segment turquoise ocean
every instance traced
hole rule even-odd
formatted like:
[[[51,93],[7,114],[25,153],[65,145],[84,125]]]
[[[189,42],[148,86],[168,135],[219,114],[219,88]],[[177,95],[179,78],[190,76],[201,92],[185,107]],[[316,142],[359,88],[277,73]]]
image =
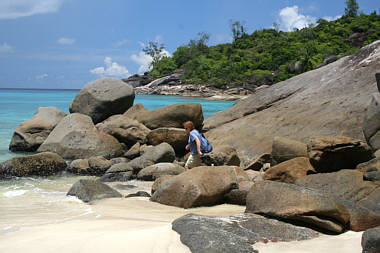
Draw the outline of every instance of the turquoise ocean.
[[[66,195],[71,186],[80,179],[88,177],[65,174],[47,177],[33,177],[15,178],[11,180],[0,180],[0,237],[17,233],[36,226],[60,223],[75,219],[83,219],[87,217],[98,217],[91,206],[82,202],[78,199]],[[13,133],[20,123],[30,119],[38,108],[44,106],[54,106],[69,113],[69,104],[80,90],[54,90],[0,89],[0,163],[15,156],[20,156],[25,154],[10,152],[8,148]],[[197,97],[166,96],[158,95],[136,95],[134,103],[141,103],[150,110],[177,103],[201,103],[205,119],[206,118],[219,111],[229,108],[235,102],[227,101],[210,101]],[[124,184],[134,185],[140,189],[150,192],[150,186],[141,181],[133,180]]]

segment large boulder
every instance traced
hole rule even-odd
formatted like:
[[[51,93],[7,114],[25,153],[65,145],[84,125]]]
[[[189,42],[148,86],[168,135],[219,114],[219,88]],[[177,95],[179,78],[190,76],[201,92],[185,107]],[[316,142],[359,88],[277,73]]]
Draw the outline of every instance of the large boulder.
[[[240,253],[259,252],[251,245],[260,242],[264,242],[271,241],[275,242],[282,241],[295,241],[311,239],[320,236],[317,232],[307,228],[298,227],[287,223],[263,217],[258,215],[246,214],[239,214],[231,216],[205,216],[194,214],[188,214],[175,220],[172,224],[172,229],[180,234],[180,238],[181,242],[190,248],[191,252],[204,253],[208,252],[217,253]]]
[[[362,238],[361,243],[363,249],[363,253],[379,253],[380,251],[380,225],[379,227],[373,228],[367,230],[362,234]]]
[[[322,68],[306,72],[258,91],[237,103],[229,109],[216,113],[204,121],[204,131],[208,130],[207,137],[215,147],[224,144],[229,145],[235,148],[241,160],[241,167],[245,167],[263,153],[271,153],[273,136],[282,136],[306,143],[313,136],[334,136],[341,135],[351,137],[356,139],[365,140],[362,128],[362,124],[371,94],[377,92],[375,74],[380,68],[380,40],[361,49],[353,55],[342,58]]]
[[[64,159],[58,155],[54,153],[48,152],[26,156],[12,158],[0,164],[0,178],[18,177],[29,176],[46,176],[55,174],[66,169],[67,165]]]
[[[343,170],[333,173],[324,173],[312,175],[298,179],[295,183],[296,184],[303,187],[315,189],[327,195],[332,195],[358,204],[380,214],[380,206],[377,204],[380,203],[380,188],[378,184],[364,180],[362,172],[354,170]]]
[[[376,150],[380,149],[380,94],[378,93],[377,93],[372,94],[372,95],[370,103],[367,108],[364,119],[363,124],[363,131],[366,139],[370,146],[375,150]]]
[[[67,116],[57,125],[37,151],[40,152],[49,151],[57,153],[66,159],[79,159],[88,158],[94,156],[103,156],[109,158],[119,156],[122,152],[122,146],[114,137],[104,133],[102,133],[97,130],[89,116],[77,113],[74,113]]]
[[[184,172],[185,168],[177,164],[171,163],[159,163],[152,165],[142,169],[137,175],[137,179],[151,181],[153,181],[162,176],[169,175],[178,175]]]
[[[70,113],[81,113],[90,116],[95,124],[100,122],[115,114],[122,114],[133,105],[135,94],[132,86],[127,84],[120,79],[112,78],[103,78],[86,84],[83,89],[79,92],[70,105]]]
[[[151,131],[150,132],[147,137],[148,141],[148,144],[154,145],[154,146],[159,144],[163,142],[165,142],[171,145],[174,149],[176,154],[179,155],[183,155],[187,152],[185,148],[188,142],[188,133],[182,128],[158,128]]]
[[[368,209],[349,201],[333,196],[325,194],[314,189],[302,187],[297,185],[271,181],[263,181],[253,185],[247,197],[246,212],[253,213],[262,214],[294,222],[300,222],[308,226],[311,226],[322,230],[336,233],[340,233],[344,231],[348,228],[354,231],[361,231],[380,225],[380,214],[374,212]]]
[[[311,139],[307,147],[310,161],[313,166],[319,172],[332,172],[344,169],[354,169],[359,164],[371,160],[372,156],[371,148],[363,141],[343,136],[319,136]]]
[[[75,196],[84,202],[89,202],[106,198],[121,198],[122,196],[120,193],[109,186],[103,183],[93,180],[83,179],[81,179],[73,185],[70,189],[67,194],[69,196]]]
[[[187,121],[192,121],[197,129],[202,127],[203,121],[203,117],[202,106],[197,103],[179,103],[162,107],[158,109],[147,111],[136,115],[136,119],[150,129],[154,129],[162,127],[166,127],[183,128],[183,123]]]
[[[239,166],[240,164],[240,160],[236,151],[233,147],[226,145],[221,145],[219,146],[215,146],[211,152],[209,153],[205,153],[202,158],[202,160],[205,164],[210,166],[211,165],[219,166],[226,165],[232,165]]]
[[[294,183],[298,179],[306,176],[309,174],[314,174],[316,173],[314,169],[310,163],[308,158],[302,157],[298,157],[281,163],[270,168],[265,171],[264,178],[265,180],[269,180],[287,183]]]
[[[13,135],[9,147],[9,149],[14,152],[17,151],[23,151],[32,152],[37,150],[38,148],[46,139],[55,126],[67,115],[65,112],[55,107],[39,107],[35,113],[30,120],[25,121],[18,126]]]
[[[288,138],[276,136],[273,141],[271,154],[273,159],[276,163],[280,163],[297,157],[308,157],[307,150],[307,145],[301,142],[293,140]]]
[[[111,135],[115,137],[119,142],[124,143],[129,147],[133,146],[137,142],[145,144],[147,140],[147,135],[149,134],[150,130],[142,124],[137,121],[130,118],[124,115],[113,115],[104,121],[100,123],[96,124],[97,129],[102,132]]]
[[[228,166],[202,166],[189,170],[162,183],[154,193],[151,200],[159,203],[178,207],[189,208],[201,206],[207,206],[219,204],[223,201],[223,196],[228,192],[238,187],[238,179],[239,175],[248,177],[241,168]]]

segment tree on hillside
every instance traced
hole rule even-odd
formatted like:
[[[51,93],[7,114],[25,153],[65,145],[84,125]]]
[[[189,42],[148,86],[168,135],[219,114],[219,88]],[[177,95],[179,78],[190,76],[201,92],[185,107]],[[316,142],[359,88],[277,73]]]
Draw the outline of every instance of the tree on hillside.
[[[356,17],[358,13],[357,14],[359,7],[359,6],[356,0],[346,0],[346,2],[345,15],[351,17]]]
[[[157,42],[149,42],[149,45],[144,48],[143,49],[142,51],[146,54],[152,57],[152,62],[150,63],[150,67],[155,65],[164,55],[163,56],[164,45],[162,44],[159,45]]]
[[[235,41],[238,39],[242,38],[243,36],[247,34],[246,29],[244,25],[245,22],[235,21],[234,23],[231,19],[230,24],[231,29],[232,33],[234,42]]]

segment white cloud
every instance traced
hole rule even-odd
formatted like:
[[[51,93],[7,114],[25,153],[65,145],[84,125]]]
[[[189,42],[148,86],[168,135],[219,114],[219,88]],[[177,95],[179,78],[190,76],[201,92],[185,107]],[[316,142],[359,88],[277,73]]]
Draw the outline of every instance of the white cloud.
[[[58,44],[65,45],[71,45],[75,43],[75,39],[71,38],[66,38],[62,37],[64,38],[59,38],[57,41]]]
[[[139,74],[141,74],[149,70],[149,65],[152,61],[152,57],[148,55],[141,51],[138,55],[134,54],[131,57],[131,59],[135,62],[140,65],[138,71]]]
[[[149,66],[153,59],[152,58],[152,57],[146,54],[142,51],[137,54],[139,55],[133,54],[131,57],[131,59],[135,62],[140,65],[138,71],[139,74],[141,74],[149,70]],[[163,56],[171,57],[171,55],[167,50],[163,49],[163,50],[161,53],[162,57]]]
[[[37,14],[42,14],[56,12],[60,7],[65,0],[0,0],[0,19],[15,19],[21,17],[29,16]]]
[[[288,31],[292,31],[295,28],[301,29],[308,26],[311,23],[315,23],[316,19],[316,18],[310,16],[306,16],[302,14],[299,13],[299,11],[298,6],[294,6],[292,7],[286,7],[280,10],[279,17],[280,15],[280,22],[281,28],[283,28]]]
[[[14,51],[12,46],[8,45],[5,41],[4,43],[0,44],[0,53],[12,53]]]
[[[93,74],[101,76],[120,77],[122,77],[121,78],[130,76],[130,74],[126,67],[122,66],[115,62],[112,62],[112,58],[110,57],[105,57],[104,61],[105,65],[105,67],[98,67],[91,70],[89,71]]]

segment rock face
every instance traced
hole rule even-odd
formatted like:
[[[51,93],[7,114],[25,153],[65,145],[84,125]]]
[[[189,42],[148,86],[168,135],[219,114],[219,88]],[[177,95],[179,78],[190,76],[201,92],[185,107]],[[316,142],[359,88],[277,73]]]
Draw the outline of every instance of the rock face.
[[[356,231],[361,231],[380,225],[380,214],[374,212],[361,206],[334,196],[330,196],[313,189],[291,184],[269,181],[255,183],[251,189],[247,197],[246,212],[251,213],[262,214],[283,219],[288,221],[299,222],[325,231],[329,231],[337,233],[341,233],[347,228]]]
[[[65,170],[67,165],[64,159],[55,153],[46,152],[42,153],[28,156],[19,157],[15,157],[8,160],[0,164],[0,178],[19,177],[35,175],[38,176],[45,176],[52,175],[58,172]]]
[[[280,163],[297,157],[308,157],[307,150],[307,145],[301,142],[282,137],[276,136],[273,141],[271,154],[273,159],[276,163]]]
[[[362,239],[361,244],[363,249],[363,253],[376,253],[380,252],[380,227],[376,227],[376,228],[369,229],[364,232],[362,236]]]
[[[372,96],[370,103],[368,106],[363,123],[363,131],[366,139],[369,144],[372,148],[372,149],[376,150],[380,149],[380,94],[375,92]]]
[[[310,137],[317,136],[334,136],[341,135],[363,140],[362,124],[371,94],[377,92],[375,74],[380,68],[380,40],[359,50],[359,51],[351,56],[344,57],[324,67],[298,75],[282,82],[277,83],[265,89],[260,90],[226,110],[215,114],[205,120],[204,125],[204,130],[208,130],[207,135],[213,146],[226,144],[235,148],[242,162],[240,167],[245,167],[263,153],[271,153],[273,136],[281,136],[307,143]]]
[[[180,155],[184,155],[187,152],[185,148],[188,142],[188,133],[182,128],[158,128],[151,131],[150,132],[147,137],[148,141],[148,144],[155,145],[157,145],[163,142],[165,142],[171,145],[174,149],[176,154]]]
[[[153,81],[153,77],[146,75],[134,75],[127,78],[121,80],[128,84],[132,86],[134,88],[146,85]]]
[[[24,122],[19,125],[13,134],[9,148],[12,151],[23,151],[32,152],[37,150],[40,145],[44,142],[50,133],[53,129],[67,114],[61,110],[55,107],[39,107],[31,119]]]
[[[73,185],[67,194],[67,195],[71,196],[75,196],[85,202],[89,202],[106,198],[119,198],[123,196],[118,192],[107,185],[97,181],[93,180],[92,180],[81,179]]]
[[[145,168],[140,171],[137,175],[137,179],[151,181],[153,181],[162,176],[171,175],[178,175],[184,172],[185,168],[177,164],[169,163],[158,163],[153,165],[152,165]]]
[[[113,115],[104,121],[100,123],[96,124],[97,129],[102,132],[111,135],[115,137],[119,142],[124,143],[129,147],[133,146],[137,142],[144,144],[147,140],[147,136],[150,132],[150,130],[142,124],[137,121],[130,118],[124,115]]]
[[[189,247],[191,252],[198,253],[210,252],[217,253],[234,252],[239,253],[243,252],[247,253],[252,252],[257,252],[252,244],[263,241],[294,241],[311,239],[319,236],[318,233],[310,229],[299,227],[275,220],[268,219],[258,215],[246,214],[242,214],[226,217],[217,217],[204,216],[193,214],[188,214],[175,220],[172,224],[172,229],[181,235],[180,239],[182,243]]]
[[[229,191],[238,187],[238,178],[239,174],[248,177],[241,168],[225,166],[212,166],[214,167],[201,166],[185,172],[162,183],[154,193],[151,200],[159,203],[169,205],[186,208],[189,208],[201,206],[208,206],[221,203],[223,200],[223,196]]]
[[[89,116],[77,113],[75,113],[67,116],[57,125],[37,151],[40,152],[49,151],[57,153],[66,159],[73,159],[88,158],[94,156],[114,157],[119,156],[122,152],[122,146],[115,138],[107,134],[102,133],[97,130]]]
[[[115,114],[122,114],[133,105],[135,94],[132,86],[127,84],[120,79],[112,78],[105,78],[88,83],[80,92],[79,92],[70,105],[70,113],[81,113],[90,116],[95,124],[100,122]]]
[[[314,169],[310,163],[308,158],[303,157],[299,157],[281,163],[266,170],[264,175],[264,179],[267,180],[277,181],[287,183],[293,183],[299,178],[305,177],[309,174],[313,174],[316,173]]]
[[[319,136],[311,139],[307,148],[310,161],[314,168],[319,172],[332,172],[344,169],[354,169],[360,163],[368,161],[372,159],[372,150],[365,142],[360,140],[342,136]]]
[[[171,105],[165,106],[161,108],[140,113],[141,114],[136,115],[136,119],[150,129],[154,129],[162,127],[166,127],[183,128],[183,123],[187,121],[192,121],[196,128],[201,128],[203,121],[203,117],[202,106],[197,103],[178,103]]]

